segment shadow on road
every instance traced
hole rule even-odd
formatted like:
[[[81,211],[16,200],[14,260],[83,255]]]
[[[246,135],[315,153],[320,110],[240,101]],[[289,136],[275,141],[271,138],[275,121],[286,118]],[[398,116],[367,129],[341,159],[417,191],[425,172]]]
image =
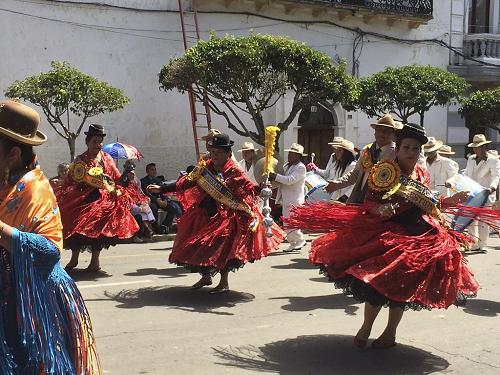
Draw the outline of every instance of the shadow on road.
[[[466,304],[463,309],[465,313],[476,315],[488,317],[494,317],[500,314],[500,302],[488,300],[480,299],[468,299]]]
[[[158,278],[169,278],[184,277],[191,273],[190,271],[182,267],[175,267],[173,268],[167,268],[163,269],[153,268],[146,268],[138,269],[134,272],[126,273],[123,275],[128,276],[147,276],[149,275],[162,276]]]
[[[310,335],[271,343],[259,348],[254,346],[232,347],[219,347],[213,348],[216,357],[224,362],[216,362],[221,365],[255,371],[277,373],[285,375],[295,375],[312,374],[316,375],[349,374],[389,374],[393,375],[404,374],[413,375],[440,372],[449,367],[449,363],[444,359],[421,349],[406,345],[399,344],[390,350],[359,349],[352,346],[352,336],[336,335]]]
[[[328,277],[324,276],[320,277],[310,278],[309,280],[316,282],[320,282],[329,283]]]
[[[82,269],[74,269],[68,272],[68,273],[74,281],[92,281],[111,277],[112,275],[105,272],[106,271],[92,272],[86,272]]]
[[[172,246],[166,246],[168,247],[158,248],[150,248],[147,250],[152,251],[163,251],[172,250]]]
[[[224,311],[214,311],[223,308],[232,308],[238,304],[251,301],[256,297],[252,294],[234,291],[230,291],[226,293],[213,295],[209,293],[210,289],[197,290],[193,290],[189,287],[170,287],[151,287],[134,290],[123,290],[116,294],[105,292],[106,296],[120,303],[117,307],[122,308],[141,308],[147,306],[162,306],[194,312],[205,313],[209,313],[221,315],[233,315],[232,313]]]
[[[282,265],[278,265],[272,266],[272,268],[279,269],[314,269],[316,268],[313,264],[312,265],[306,257],[302,258],[298,258],[289,260],[293,263]]]
[[[275,300],[286,299],[290,300],[288,304],[281,306],[282,309],[288,311],[310,311],[318,309],[343,309],[346,314],[351,315],[355,315],[355,312],[360,308],[355,305],[359,303],[352,298],[346,296],[342,294],[328,294],[330,295],[303,297],[283,297],[271,298]]]

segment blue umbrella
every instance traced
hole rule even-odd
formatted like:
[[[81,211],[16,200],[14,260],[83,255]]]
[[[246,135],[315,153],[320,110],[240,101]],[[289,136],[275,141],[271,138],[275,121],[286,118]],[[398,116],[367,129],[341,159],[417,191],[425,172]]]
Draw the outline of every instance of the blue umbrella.
[[[114,159],[118,160],[119,159],[140,159],[144,156],[133,146],[123,143],[115,142],[105,145],[102,149],[102,151],[106,152]]]

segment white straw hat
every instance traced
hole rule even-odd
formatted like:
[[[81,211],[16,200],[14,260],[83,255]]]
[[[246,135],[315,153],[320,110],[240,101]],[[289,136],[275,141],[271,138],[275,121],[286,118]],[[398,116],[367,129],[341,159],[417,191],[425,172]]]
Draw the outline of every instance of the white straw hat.
[[[357,153],[357,151],[355,149],[354,145],[351,141],[344,139],[343,138],[340,142],[336,143],[328,143],[330,144],[335,148],[341,148],[350,152],[354,155],[358,154]]]
[[[238,152],[249,151],[249,150],[253,151],[257,151],[257,150],[252,142],[244,142],[242,148],[243,149],[238,150]]]
[[[370,123],[371,127],[375,129],[378,126],[382,126],[391,128],[395,130],[399,130],[403,128],[403,124],[399,121],[395,121],[393,117],[389,114],[385,114],[385,115],[378,119],[375,123]]]
[[[443,155],[454,155],[455,153],[450,146],[446,145],[444,145],[440,148],[437,150],[438,154]]]
[[[286,152],[291,152],[299,154],[303,156],[307,156],[308,155],[304,153],[304,147],[301,145],[296,143],[292,143],[291,147],[288,149],[283,150]]]
[[[439,150],[443,145],[443,142],[439,140],[438,139],[437,141],[435,137],[428,137],[428,142],[425,144],[423,146],[425,152],[431,152]]]
[[[472,143],[470,143],[466,146],[469,147],[479,147],[483,145],[491,143],[491,141],[488,141],[485,136],[484,134],[477,134],[475,135],[474,135]]]

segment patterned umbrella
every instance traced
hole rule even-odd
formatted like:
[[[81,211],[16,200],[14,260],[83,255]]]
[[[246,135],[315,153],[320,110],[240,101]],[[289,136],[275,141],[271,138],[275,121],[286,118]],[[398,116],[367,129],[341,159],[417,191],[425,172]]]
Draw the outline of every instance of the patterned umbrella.
[[[104,146],[102,150],[110,155],[114,159],[140,159],[144,156],[133,146],[124,143],[114,142],[116,143],[111,143]]]

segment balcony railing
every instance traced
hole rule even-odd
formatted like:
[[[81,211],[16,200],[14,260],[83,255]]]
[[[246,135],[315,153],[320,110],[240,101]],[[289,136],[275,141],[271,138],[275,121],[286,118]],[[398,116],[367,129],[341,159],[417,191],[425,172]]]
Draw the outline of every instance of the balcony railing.
[[[422,18],[432,18],[433,12],[433,0],[291,0],[294,2],[303,3],[331,5],[332,6],[338,6],[351,9],[358,9],[358,8],[389,13],[393,13]]]
[[[464,53],[467,57],[480,58],[478,59],[487,58],[491,58],[500,59],[500,34],[469,34],[465,36],[464,47]]]

